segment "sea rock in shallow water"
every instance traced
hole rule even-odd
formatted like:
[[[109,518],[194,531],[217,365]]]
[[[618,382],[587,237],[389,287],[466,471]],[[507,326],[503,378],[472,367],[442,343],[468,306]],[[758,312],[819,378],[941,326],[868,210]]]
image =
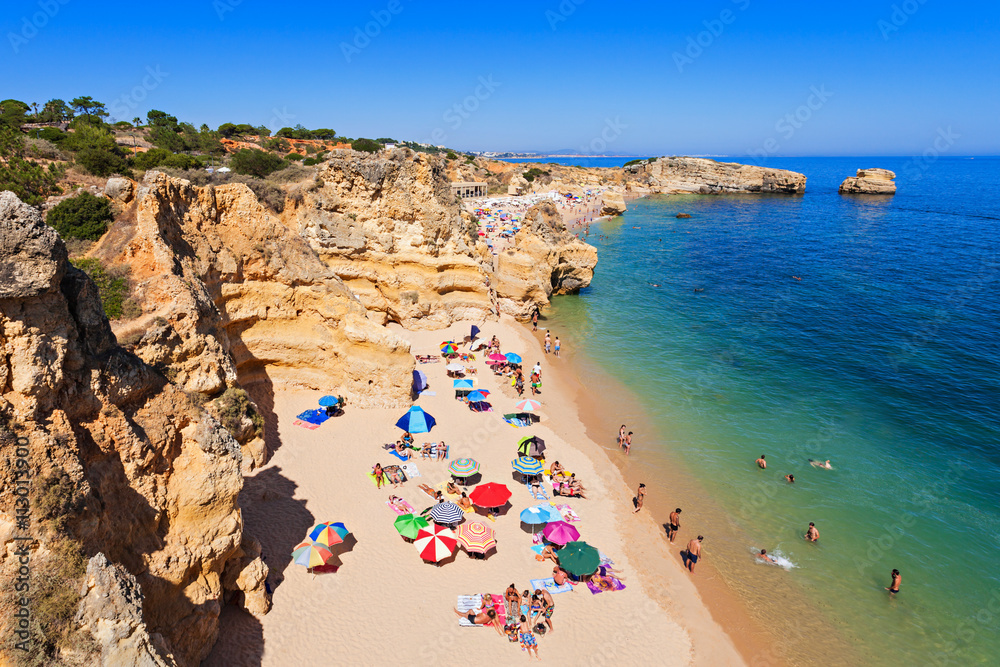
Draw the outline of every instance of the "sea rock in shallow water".
[[[622,194],[618,192],[609,191],[602,194],[602,199],[601,216],[617,216],[622,214],[628,209]]]
[[[704,158],[678,157],[662,157],[647,163],[624,167],[624,176],[655,193],[668,194],[732,194],[747,193],[800,194],[805,191],[806,177],[802,174],[790,171],[735,163],[726,163]]]
[[[884,169],[875,168],[871,169],[858,169],[856,177],[849,177],[841,184],[839,192],[843,194],[860,194],[891,195],[896,194],[895,173]]]
[[[678,219],[689,219],[693,217],[689,214],[685,213],[680,213],[676,215],[677,220]]]

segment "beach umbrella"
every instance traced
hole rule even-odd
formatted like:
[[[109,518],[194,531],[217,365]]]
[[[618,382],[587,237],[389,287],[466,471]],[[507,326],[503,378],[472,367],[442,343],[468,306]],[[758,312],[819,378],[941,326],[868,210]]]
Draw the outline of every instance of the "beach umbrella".
[[[591,574],[596,571],[600,564],[600,555],[596,548],[582,541],[571,541],[558,551],[558,555],[560,567],[574,576],[582,576]]]
[[[464,516],[464,512],[460,506],[452,502],[442,502],[433,506],[430,511],[430,517],[435,523],[444,524],[451,524],[458,523]]]
[[[475,459],[469,458],[460,458],[455,460],[450,464],[448,469],[451,475],[458,477],[468,477],[476,473],[479,469],[479,464]]]
[[[457,390],[466,390],[464,389],[473,390],[474,386],[473,380],[469,379],[455,379],[453,382],[453,388]]]
[[[526,413],[533,412],[541,408],[540,402],[530,399],[525,399],[515,404],[515,409],[519,412]]]
[[[465,370],[465,367],[458,363],[451,363],[446,366],[446,370],[452,372],[461,372]]]
[[[309,541],[305,541],[295,547],[292,553],[294,563],[310,568],[326,564],[334,556],[327,545]]]
[[[488,346],[488,342],[483,339],[478,339],[472,344],[471,349],[474,351],[484,348]]]
[[[477,486],[470,494],[470,499],[475,505],[485,508],[494,508],[503,506],[510,498],[512,493],[505,485],[491,482]]]
[[[458,527],[455,533],[458,541],[470,552],[485,553],[496,546],[495,534],[494,530],[482,523],[478,522],[469,522]]]
[[[505,359],[504,361],[488,358],[486,362],[489,366],[505,363]]]
[[[320,523],[313,527],[308,534],[308,538],[313,541],[330,547],[342,543],[349,532],[343,523]]]
[[[471,325],[470,334],[470,339],[474,339],[479,335],[480,331],[479,327],[475,325]]]
[[[394,525],[398,533],[406,538],[415,539],[420,529],[430,527],[430,522],[422,516],[417,516],[413,514],[407,514],[399,516],[395,521]]]
[[[506,353],[505,357],[508,362],[514,364],[519,364],[522,362],[522,358],[518,355],[514,353]]]
[[[448,341],[442,343],[440,348],[442,353],[448,355],[457,353],[457,348],[454,342]]]
[[[409,433],[425,433],[430,431],[436,423],[435,419],[418,406],[412,406],[408,412],[396,422],[396,426]]]
[[[431,525],[418,531],[414,544],[423,561],[438,562],[453,554],[457,546],[457,541],[453,531],[443,526]]]
[[[486,400],[490,392],[489,391],[480,389],[475,391],[471,392],[467,397],[470,402],[481,402]]]
[[[318,404],[323,407],[330,407],[338,405],[340,401],[339,397],[328,395],[320,398]]]
[[[507,362],[507,359],[505,355],[497,353],[493,353],[488,356],[488,359],[496,362],[503,363]]]
[[[551,521],[557,520],[550,509],[543,505],[538,505],[527,508],[520,513],[520,520],[525,523],[531,525],[539,525],[547,523]]]
[[[540,457],[546,448],[544,440],[535,436],[528,436],[521,439],[518,444],[518,451],[522,456],[529,457]]]
[[[412,382],[413,386],[414,393],[419,393],[425,389],[428,385],[427,378],[424,372],[419,370],[412,370],[413,380]]]
[[[513,461],[512,464],[513,469],[525,475],[531,476],[541,474],[543,470],[542,464],[536,459],[524,456],[522,456]]]
[[[547,524],[543,531],[543,535],[551,542],[562,545],[572,542],[579,539],[580,535],[579,531],[572,525],[564,521],[555,521]]]

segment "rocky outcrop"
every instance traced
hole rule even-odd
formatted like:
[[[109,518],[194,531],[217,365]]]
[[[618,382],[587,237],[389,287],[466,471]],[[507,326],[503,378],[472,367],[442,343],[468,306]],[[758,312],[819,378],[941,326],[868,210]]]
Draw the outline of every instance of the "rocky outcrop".
[[[7,192],[0,194],[0,419],[26,441],[32,488],[32,562],[37,572],[59,572],[64,559],[56,545],[69,541],[88,556],[101,552],[136,578],[143,591],[143,618],[151,636],[162,635],[164,649],[181,665],[197,665],[216,641],[224,570],[264,568],[263,562],[245,564],[244,539],[238,496],[242,486],[240,446],[216,420],[161,373],[117,345],[92,280],[68,263],[64,244],[35,211]],[[0,579],[12,582],[18,563],[13,544],[17,533],[13,502],[0,505]],[[0,487],[11,489],[18,474],[8,458],[0,466]],[[59,608],[35,598],[36,610]],[[81,616],[99,624],[104,612]],[[39,625],[37,631],[43,634],[56,625]],[[265,594],[261,583],[254,593]]]
[[[381,323],[395,321],[408,328],[439,328],[461,319],[482,320],[492,315],[485,268],[481,265],[481,252],[476,250],[475,222],[463,211],[450,190],[440,160],[430,156],[397,150],[388,157],[354,153],[334,158],[323,164],[317,175],[317,188],[304,194],[304,203],[294,211],[291,221],[321,258]]]
[[[841,185],[839,190],[840,194],[857,194],[892,195],[896,194],[896,185],[894,181],[896,174],[888,170],[876,168],[872,169],[858,169],[856,177],[848,177]]]
[[[619,192],[613,191],[607,191],[602,194],[602,204],[600,214],[602,216],[607,216],[611,217],[621,215],[628,209],[623,195]]]
[[[88,563],[78,611],[75,621],[91,634],[100,650],[100,654],[93,663],[105,667],[171,667],[177,664],[171,654],[163,655],[163,638],[158,635],[151,637],[143,619],[142,608],[143,593],[135,578],[121,566],[110,563],[103,553],[97,553]]]
[[[214,397],[230,387],[262,385],[270,392],[277,385],[325,390],[347,396],[357,405],[407,405],[413,362],[407,343],[369,319],[367,310],[301,237],[262,206],[252,192],[242,184],[201,187],[151,171],[138,190],[135,222],[127,229],[111,229],[94,253],[110,261],[128,266],[149,325],[134,349],[145,361],[170,373],[172,381],[187,391]]]
[[[676,157],[662,157],[649,162],[624,168],[625,177],[650,192],[664,194],[727,194],[746,193],[801,194],[806,190],[806,176],[795,172],[734,163],[726,163],[704,158]]]
[[[547,200],[526,212],[523,226],[514,239],[514,247],[499,253],[495,275],[495,288],[500,310],[521,320],[528,319],[535,308],[548,305],[551,295],[573,293],[590,284],[597,261],[597,251],[567,231],[560,214],[553,203]]]

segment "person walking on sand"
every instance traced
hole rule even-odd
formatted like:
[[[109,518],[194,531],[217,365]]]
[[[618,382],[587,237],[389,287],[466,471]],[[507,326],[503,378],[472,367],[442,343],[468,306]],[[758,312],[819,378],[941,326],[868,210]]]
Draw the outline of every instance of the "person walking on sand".
[[[819,538],[819,533],[815,526],[814,522],[810,522],[807,532],[804,536],[804,539],[811,542],[817,542]]]
[[[670,542],[673,543],[677,533],[681,525],[679,516],[682,510],[678,507],[669,516],[669,523],[667,527],[667,535]]]
[[[695,566],[699,559],[701,554],[702,542],[704,537],[699,535],[696,539],[692,539],[688,544],[687,549],[687,564],[689,571],[693,574]]]
[[[630,430],[625,437],[624,446],[625,452],[627,455],[630,453],[630,449],[632,442],[632,436],[633,434]]]
[[[756,461],[755,463],[762,469],[766,469],[767,467],[765,456],[763,453]]]
[[[550,332],[547,331],[545,335],[544,342],[544,350],[547,355],[551,352],[551,343]]]
[[[891,573],[891,586],[885,589],[892,594],[895,594],[899,592],[901,581],[901,575],[898,569],[893,569]]]
[[[560,354],[561,344],[558,335],[555,339],[554,346],[554,355],[559,358]]]
[[[535,658],[540,660],[536,638],[534,636],[531,625],[527,620],[527,616],[522,614],[520,617],[519,632],[519,639],[522,649],[528,652],[529,660],[533,652]]]
[[[638,513],[642,509],[645,493],[645,483],[640,483],[638,487],[637,492],[635,499],[636,506],[633,513]]]

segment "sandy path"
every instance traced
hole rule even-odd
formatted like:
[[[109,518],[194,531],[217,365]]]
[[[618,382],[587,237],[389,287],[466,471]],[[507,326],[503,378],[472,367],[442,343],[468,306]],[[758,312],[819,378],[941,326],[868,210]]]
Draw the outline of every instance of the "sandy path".
[[[495,664],[522,664],[528,656],[491,630],[460,628],[452,611],[458,594],[501,593],[512,581],[523,591],[530,579],[550,576],[552,563],[537,563],[517,514],[534,503],[525,487],[512,478],[511,463],[518,438],[534,433],[546,440],[548,460],[559,460],[585,482],[589,499],[568,501],[580,516],[581,537],[610,556],[626,578],[627,590],[593,595],[585,588],[555,596],[554,633],[539,638],[540,658],[578,664],[617,664],[639,660],[651,664],[741,664],[730,639],[711,619],[679,564],[671,557],[651,520],[631,514],[630,494],[616,468],[587,437],[572,404],[572,390],[546,371],[549,360],[543,360],[542,421],[531,428],[515,429],[500,419],[516,403],[512,388],[503,388],[478,356],[479,386],[493,391],[494,413],[473,413],[455,399],[443,363],[422,365],[437,396],[423,396],[416,402],[439,420],[432,433],[416,435],[418,445],[431,437],[451,444],[451,458],[470,456],[480,461],[484,481],[504,482],[513,492],[512,509],[494,523],[499,547],[487,561],[471,560],[462,552],[441,568],[421,561],[412,545],[401,540],[392,525],[396,515],[384,504],[391,492],[401,495],[420,511],[431,502],[416,486],[447,480],[446,464],[415,459],[422,476],[397,490],[377,489],[366,475],[374,463],[398,463],[382,446],[402,435],[393,423],[405,410],[349,409],[312,432],[292,425],[296,413],[315,406],[319,392],[280,392],[274,397],[280,443],[269,463],[247,479],[241,502],[247,529],[261,540],[272,574],[274,609],[260,622],[232,607],[225,607],[220,639],[205,665],[288,665],[322,658],[349,664],[426,664],[477,656]],[[290,553],[313,523],[324,520],[343,521],[352,532],[336,574],[314,576],[290,562]],[[529,366],[544,355],[519,324],[480,324],[486,337],[498,334],[506,352],[518,352]],[[467,323],[436,332],[398,332],[412,341],[414,353],[435,353],[439,342],[468,333]]]

